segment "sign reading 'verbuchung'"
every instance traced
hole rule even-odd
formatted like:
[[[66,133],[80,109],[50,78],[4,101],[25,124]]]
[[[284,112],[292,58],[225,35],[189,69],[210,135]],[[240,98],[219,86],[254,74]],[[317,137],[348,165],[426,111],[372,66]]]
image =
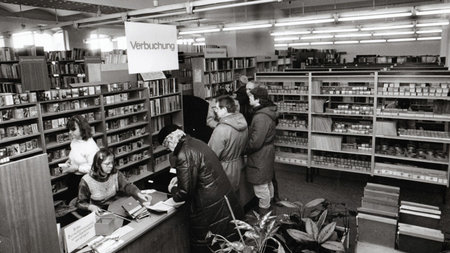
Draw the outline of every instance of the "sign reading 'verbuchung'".
[[[168,25],[153,24],[143,23],[125,22],[125,31],[127,42],[128,68],[130,74],[152,72],[178,69],[177,31],[176,26]]]

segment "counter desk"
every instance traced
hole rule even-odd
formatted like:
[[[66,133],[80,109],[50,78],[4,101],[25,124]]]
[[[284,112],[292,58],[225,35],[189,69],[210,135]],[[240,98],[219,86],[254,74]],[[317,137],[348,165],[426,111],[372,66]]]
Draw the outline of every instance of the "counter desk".
[[[137,222],[133,220],[126,225],[134,229],[120,238],[123,242],[111,252],[130,253],[146,253],[150,252],[155,253],[185,253],[190,252],[189,239],[189,227],[186,206],[184,205],[171,212],[167,213],[151,213],[150,217],[147,217]],[[152,205],[162,200],[163,201],[167,199],[167,194],[159,192],[151,193],[152,199]],[[89,252],[88,248],[78,252]],[[110,205],[113,206],[116,202],[115,202]]]

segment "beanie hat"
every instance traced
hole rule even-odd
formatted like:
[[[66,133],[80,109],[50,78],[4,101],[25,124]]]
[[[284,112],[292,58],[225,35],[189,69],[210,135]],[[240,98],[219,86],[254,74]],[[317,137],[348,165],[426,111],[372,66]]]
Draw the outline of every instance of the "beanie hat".
[[[163,127],[159,132],[157,137],[159,144],[160,142],[161,146],[167,136],[173,132],[179,129],[181,129],[180,127],[174,124],[173,124]]]
[[[249,92],[252,94],[253,94],[255,99],[269,100],[268,99],[268,93],[267,89],[266,89],[262,87],[256,87]]]

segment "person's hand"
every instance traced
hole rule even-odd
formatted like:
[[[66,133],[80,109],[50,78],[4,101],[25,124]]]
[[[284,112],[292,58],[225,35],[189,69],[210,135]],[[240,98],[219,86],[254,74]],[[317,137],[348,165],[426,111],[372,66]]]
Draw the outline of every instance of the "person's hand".
[[[73,173],[77,171],[78,171],[78,166],[77,166],[73,164],[72,164],[70,160],[67,160],[64,167],[62,167],[62,172],[65,173]]]
[[[94,205],[90,204],[92,205],[89,205],[88,210],[92,212],[95,212],[97,215],[101,213],[102,212],[101,208],[97,207],[99,206]]]
[[[171,192],[172,188],[176,186],[177,186],[177,177],[174,177],[170,182],[168,188],[169,192]]]

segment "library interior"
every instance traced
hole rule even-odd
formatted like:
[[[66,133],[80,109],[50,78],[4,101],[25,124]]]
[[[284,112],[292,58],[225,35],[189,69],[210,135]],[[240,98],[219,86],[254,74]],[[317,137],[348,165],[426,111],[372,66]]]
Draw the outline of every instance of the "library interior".
[[[141,0],[128,1],[109,0],[0,0],[0,190],[0,253],[145,252],[199,253],[203,252],[272,253],[296,252],[419,253],[450,252],[450,2],[446,0]]]

